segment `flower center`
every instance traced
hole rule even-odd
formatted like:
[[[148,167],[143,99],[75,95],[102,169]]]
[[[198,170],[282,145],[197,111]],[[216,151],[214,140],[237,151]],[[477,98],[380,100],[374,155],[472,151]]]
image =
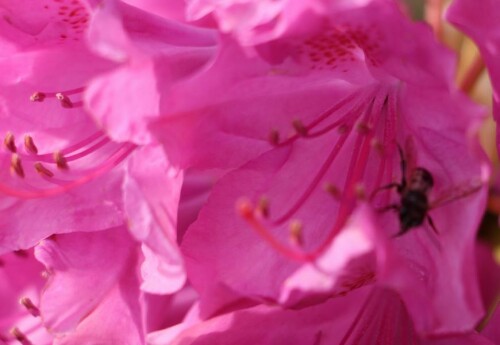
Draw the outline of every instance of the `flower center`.
[[[398,89],[378,86],[365,88],[348,96],[308,123],[295,119],[291,125],[296,134],[280,142],[280,132],[272,131],[269,137],[271,143],[278,149],[284,146],[289,146],[301,140],[310,140],[313,146],[315,140],[323,138],[321,143],[328,142],[329,148],[321,147],[325,158],[316,166],[306,166],[311,170],[310,179],[302,181],[300,189],[294,193],[294,198],[288,198],[283,202],[276,204],[272,197],[264,196],[257,202],[243,201],[238,204],[240,215],[267,241],[278,251],[296,260],[309,261],[319,256],[328,246],[345,224],[360,199],[365,199],[368,191],[371,194],[386,182],[393,180],[394,155],[397,138],[396,126],[398,120],[396,100]],[[304,245],[304,232],[308,227],[296,216],[305,208],[310,207],[311,199],[318,198],[318,190],[322,186],[339,204],[331,207],[337,211],[332,224],[319,235],[324,239],[316,248],[306,251]],[[288,224],[291,244],[285,244],[276,238],[273,229]],[[384,200],[376,199],[380,202],[388,202],[389,192]],[[317,217],[325,217],[330,216],[322,214]]]
[[[313,69],[319,69],[340,70],[346,72],[349,68],[349,64],[357,60],[363,60],[374,66],[379,65],[378,57],[380,45],[380,34],[376,32],[374,27],[367,27],[363,25],[358,25],[354,26],[348,23],[344,23],[333,27],[328,30],[305,41],[297,49],[299,60]]]

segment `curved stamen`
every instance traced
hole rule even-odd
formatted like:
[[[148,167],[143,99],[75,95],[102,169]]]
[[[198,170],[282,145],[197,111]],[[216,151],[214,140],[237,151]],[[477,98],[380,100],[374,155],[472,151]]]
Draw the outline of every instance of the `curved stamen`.
[[[277,251],[294,260],[307,261],[313,260],[326,250],[337,234],[343,228],[355,206],[360,183],[364,176],[375,133],[374,125],[380,123],[382,116],[388,117],[387,103],[389,99],[388,92],[384,91],[373,98],[366,110],[358,128],[358,133],[348,170],[344,190],[342,194],[339,210],[334,224],[325,240],[314,250],[307,252],[290,248],[282,243],[256,216],[256,211],[249,202],[238,203],[238,210],[243,219],[267,242]],[[273,226],[280,225],[292,216],[311,194],[332,163],[353,127],[351,123],[346,132],[339,140],[325,161],[312,183],[298,201],[284,214],[271,223]]]
[[[255,216],[253,207],[252,207],[251,203],[246,200],[240,200],[237,204],[237,211],[242,218],[273,248],[278,252],[291,259],[299,261],[309,261],[308,257],[301,251],[291,248],[287,245],[285,245],[275,238],[273,234],[267,229],[263,225]]]
[[[343,147],[351,132],[352,132],[353,122],[358,115],[358,113],[362,105],[359,105],[347,113],[343,117],[332,124],[332,126],[339,127],[340,125],[344,125],[345,130],[341,131],[339,139],[313,179],[301,196],[289,210],[272,222],[275,225],[279,225],[288,220],[291,216],[297,212],[299,208],[303,205],[317,187],[330,167],[333,163]],[[329,131],[331,126],[327,126]]]
[[[347,133],[342,134],[342,135],[320,168],[313,180],[308,186],[301,196],[289,210],[272,222],[273,225],[279,225],[288,220],[291,216],[297,212],[300,207],[304,204],[317,187],[341,150],[349,136],[352,131],[352,126]]]
[[[94,151],[87,148],[87,150],[85,147],[91,144],[95,141],[99,139],[101,144],[94,144],[94,148],[96,149],[101,147],[103,141],[109,142],[110,140],[101,132],[97,132],[92,135],[86,138],[75,144],[63,149],[59,151],[67,160],[71,161],[73,156],[69,154],[76,152],[80,150],[85,150],[87,154],[88,154]],[[20,154],[23,159],[33,161],[33,160],[46,162],[47,163],[54,163],[53,153],[49,153],[47,154],[40,154],[32,155],[34,154],[26,155]]]
[[[116,151],[104,162],[99,166],[93,169],[87,174],[72,181],[61,180],[55,178],[45,179],[53,183],[60,184],[59,186],[54,188],[40,189],[27,185],[27,190],[21,190],[2,183],[0,181],[0,193],[19,198],[26,199],[32,199],[53,196],[61,194],[69,190],[82,185],[110,171],[124,160],[129,154],[135,150],[136,145],[130,144],[124,144]]]
[[[356,195],[356,187],[362,179],[368,159],[370,148],[370,144],[374,134],[373,129],[366,135],[358,135],[349,168],[343,194],[341,199],[339,211],[335,223],[323,243],[319,245],[317,249],[314,250],[309,254],[313,257],[318,257],[325,250],[326,250],[335,237],[341,230],[347,221],[355,206],[357,198]],[[377,97],[370,105],[369,109],[366,113],[366,119],[362,119],[363,123],[377,123],[380,119],[382,109],[376,111],[375,118],[372,122],[373,108],[377,104],[383,109],[386,104],[380,102],[380,95],[377,103]]]
[[[344,98],[333,106],[322,113],[313,121],[306,125],[302,125],[303,129],[300,130],[304,133],[302,134],[298,133],[289,137],[289,138],[282,142],[279,141],[279,133],[274,133],[277,131],[271,131],[270,138],[270,142],[276,146],[286,146],[290,144],[296,140],[303,137],[311,137],[310,133],[312,129],[313,129],[331,116],[339,111],[345,106],[349,104],[353,100],[358,99],[352,106],[352,108],[356,108],[363,104],[365,100],[371,98],[370,94],[374,91],[370,90],[364,92],[360,91],[355,92]],[[320,130],[326,133],[333,129],[333,125],[330,125],[328,130]],[[348,113],[352,113],[351,109]],[[313,133],[313,136],[317,136],[317,135]],[[275,144],[277,142],[280,143]]]

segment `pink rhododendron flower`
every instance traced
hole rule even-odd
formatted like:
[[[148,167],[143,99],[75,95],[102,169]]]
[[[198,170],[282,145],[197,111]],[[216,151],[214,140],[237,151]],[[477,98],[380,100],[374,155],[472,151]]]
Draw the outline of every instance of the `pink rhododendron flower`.
[[[119,187],[122,175],[121,171],[114,171],[98,181],[98,177],[110,171],[133,150],[133,145],[112,143],[95,125],[82,107],[81,97],[85,85],[93,75],[109,68],[113,65],[89,53],[81,39],[85,23],[79,24],[81,30],[68,29],[72,36],[61,33],[56,39],[51,36],[45,42],[43,34],[26,33],[27,28],[21,25],[15,27],[13,19],[11,30],[17,30],[21,42],[28,36],[37,43],[23,48],[15,54],[1,58],[0,65],[3,72],[0,81],[2,130],[4,137],[1,159],[1,175],[0,192],[3,196],[0,202],[2,211],[0,251],[33,246],[38,240],[57,232],[84,231],[104,229],[122,223]],[[61,15],[52,22],[60,31],[65,25],[65,17]],[[88,189],[64,193],[88,183]],[[81,6],[74,9],[79,13],[86,10]]]
[[[181,246],[186,257],[188,274],[201,295],[202,316],[206,317],[232,303],[250,298],[255,301],[278,301],[293,305],[299,305],[374,283],[392,288],[400,294],[420,334],[444,333],[470,330],[483,314],[476,282],[468,277],[474,276],[473,241],[485,202],[483,185],[488,170],[473,138],[480,119],[480,110],[456,91],[453,85],[453,60],[448,51],[435,43],[428,28],[408,22],[394,6],[385,2],[374,2],[364,7],[331,13],[329,30],[308,38],[286,39],[265,45],[266,57],[247,57],[237,45],[226,39],[217,60],[202,73],[174,87],[164,117],[152,126],[172,161],[184,167],[234,169],[219,180],[196,222],[188,229]],[[417,166],[424,167],[432,176],[434,183],[428,195],[432,205],[447,203],[428,212],[435,222],[438,235],[424,218],[417,228],[402,228],[397,213],[387,212],[369,216],[377,219],[371,235],[366,225],[351,241],[348,234],[350,222],[363,225],[372,221],[360,219],[353,213],[364,197],[376,210],[391,205],[400,207],[401,197],[394,189],[374,194],[382,186],[402,180],[397,144],[401,147],[409,176]],[[336,241],[354,243],[343,254],[336,251]],[[324,276],[306,286],[314,267]],[[240,214],[234,211],[234,205],[243,197],[250,199],[239,208]],[[304,267],[284,257],[306,262]],[[403,231],[408,233],[394,239],[389,238]]]
[[[18,3],[0,0],[0,125],[3,140],[0,157],[0,344],[139,344],[413,344],[424,345],[497,343],[499,267],[492,258],[492,248],[477,245],[476,233],[485,207],[489,166],[476,138],[484,112],[455,87],[455,59],[439,42],[428,26],[408,20],[399,1],[389,0],[194,0],[165,2],[154,0],[22,0]],[[455,0],[448,17],[478,42],[496,88],[496,7],[487,0],[476,6],[467,0]],[[425,10],[438,9],[440,1],[430,1]]]

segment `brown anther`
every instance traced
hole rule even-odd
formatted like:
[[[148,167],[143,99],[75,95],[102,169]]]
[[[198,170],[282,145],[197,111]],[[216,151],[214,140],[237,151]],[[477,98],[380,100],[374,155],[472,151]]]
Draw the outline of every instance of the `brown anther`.
[[[355,194],[358,199],[365,200],[366,198],[366,192],[365,187],[361,184],[359,183],[355,185],[354,190]]]
[[[300,120],[297,119],[292,122],[292,125],[296,132],[301,136],[306,136],[308,131],[307,129],[304,125]]]
[[[20,249],[18,250],[13,251],[13,254],[19,257],[23,258],[27,258],[29,256],[28,251]]]
[[[34,92],[30,97],[30,101],[35,102],[43,102],[46,97],[46,95],[44,93],[40,92]]]
[[[239,214],[244,218],[253,218],[254,213],[254,209],[250,201],[249,200],[244,198],[237,201],[236,205],[236,209]]]
[[[35,144],[33,138],[29,135],[25,135],[24,138],[24,144],[27,152],[29,153],[36,154],[38,153],[38,149]]]
[[[338,133],[342,135],[346,133],[347,133],[347,132],[349,128],[347,125],[343,124],[344,125],[340,125],[337,129]]]
[[[63,170],[67,170],[69,167],[65,157],[63,155],[60,151],[56,151],[53,155],[54,160],[58,168]]]
[[[338,200],[340,197],[341,193],[339,189],[337,187],[330,183],[325,183],[324,186],[324,190],[336,199]]]
[[[25,345],[30,345],[32,344],[27,338],[25,334],[16,327],[15,327],[10,330],[11,335],[15,337],[14,338],[22,344]]]
[[[37,172],[37,173],[46,177],[52,177],[55,175],[51,171],[44,166],[43,165],[42,163],[38,162],[34,164],[35,171]]]
[[[4,145],[9,151],[13,153],[17,152],[17,149],[15,143],[15,139],[14,135],[10,132],[8,132],[5,137],[4,140]]]
[[[11,173],[16,175],[22,178],[24,178],[25,174],[24,175],[24,170],[22,166],[21,160],[18,154],[14,153],[11,158]]]
[[[24,306],[31,315],[36,316],[34,317],[40,316],[40,311],[38,307],[27,297],[24,297],[19,300],[20,304]]]
[[[289,226],[290,236],[290,240],[293,245],[302,246],[303,244],[303,228],[302,223],[298,220],[292,220],[292,221]]]
[[[269,216],[269,200],[267,197],[263,196],[259,199],[256,210],[263,218],[268,218]]]
[[[383,145],[377,138],[373,138],[370,143],[373,148],[380,154],[382,154],[384,153],[384,149]]]
[[[369,125],[361,122],[356,125],[356,130],[361,134],[367,134],[369,133],[371,129]]]
[[[271,145],[275,146],[279,145],[280,141],[280,135],[278,131],[274,129],[269,133],[268,139],[271,144]]]
[[[69,98],[65,95],[61,93],[56,93],[56,97],[60,102],[63,107],[68,108],[72,108],[73,106],[73,104]]]

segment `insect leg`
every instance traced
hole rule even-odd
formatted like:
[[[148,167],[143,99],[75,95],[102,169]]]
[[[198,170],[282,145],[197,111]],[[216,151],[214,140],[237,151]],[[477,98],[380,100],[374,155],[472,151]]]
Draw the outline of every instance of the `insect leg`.
[[[373,200],[376,195],[381,191],[391,189],[396,187],[399,194],[401,189],[401,184],[394,182],[389,184],[388,184],[378,188],[374,191],[372,193],[370,197],[370,200]]]
[[[439,235],[439,231],[437,229],[431,216],[429,215],[427,215],[427,219],[429,224],[433,230],[437,235]]]
[[[395,210],[393,211],[399,212],[400,208],[400,205],[398,204],[393,204],[386,206],[382,208],[376,209],[376,211],[382,213],[386,212],[390,210]]]
[[[400,165],[402,177],[401,180],[400,188],[398,188],[398,191],[401,192],[405,188],[407,183],[406,181],[407,165],[406,161],[404,157],[403,151],[400,145],[398,143],[397,146],[400,157]]]

